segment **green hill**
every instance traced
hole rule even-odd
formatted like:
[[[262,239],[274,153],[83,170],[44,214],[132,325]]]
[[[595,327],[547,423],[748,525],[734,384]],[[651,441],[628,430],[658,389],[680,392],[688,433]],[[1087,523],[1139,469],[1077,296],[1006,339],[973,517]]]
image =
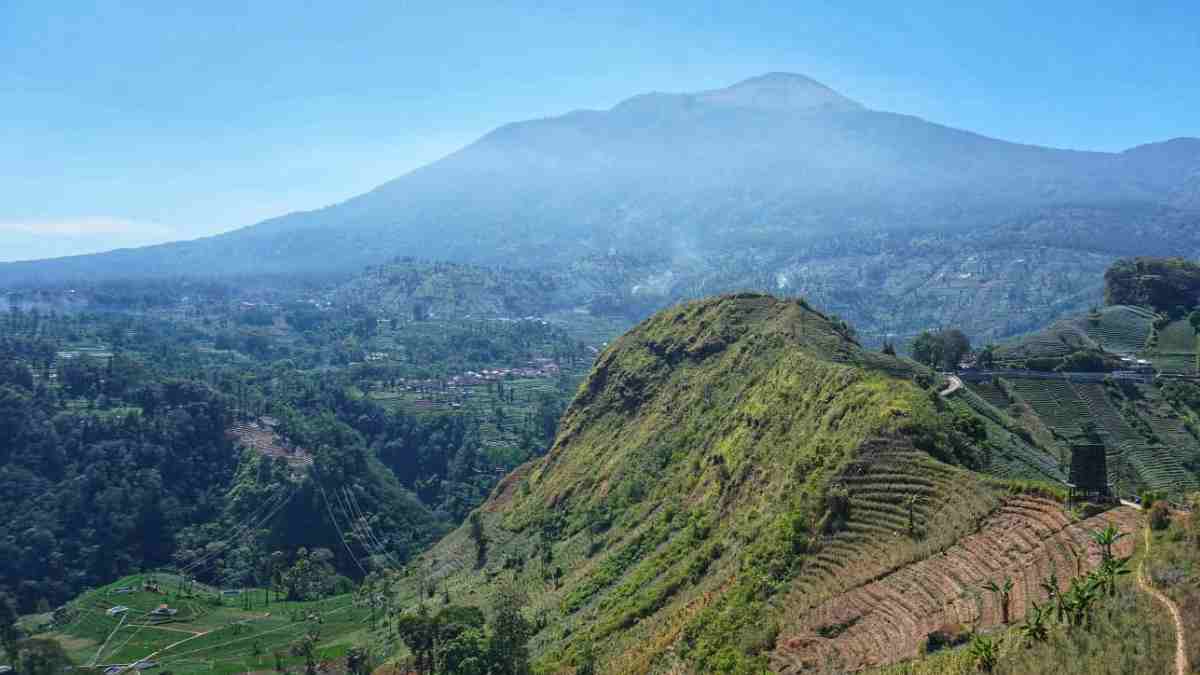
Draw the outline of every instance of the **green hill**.
[[[431,597],[464,605],[491,606],[497,589],[513,584],[526,595],[536,621],[531,647],[535,661],[548,670],[568,668],[593,654],[603,672],[648,672],[681,663],[702,673],[766,669],[777,635],[816,606],[805,589],[829,593],[929,555],[971,532],[1000,504],[1000,492],[977,475],[945,462],[984,469],[996,437],[1013,446],[1025,442],[1003,428],[1001,415],[987,429],[968,405],[950,404],[916,382],[931,379],[910,362],[860,349],[848,327],[796,301],[743,293],[680,305],[655,315],[615,342],[600,357],[562,421],[550,453],[511,474],[478,511],[478,528],[466,524],[416,561],[395,588],[397,603],[409,609]],[[911,513],[903,505],[908,495],[918,495]]]

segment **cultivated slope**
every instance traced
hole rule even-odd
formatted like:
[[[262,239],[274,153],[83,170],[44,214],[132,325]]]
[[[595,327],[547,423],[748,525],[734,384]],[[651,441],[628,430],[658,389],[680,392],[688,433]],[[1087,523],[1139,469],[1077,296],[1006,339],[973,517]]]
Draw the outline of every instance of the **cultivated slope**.
[[[984,433],[914,380],[919,375],[908,362],[861,350],[845,325],[795,302],[745,293],[685,304],[660,312],[615,342],[600,358],[563,419],[550,453],[511,474],[479,511],[483,552],[467,524],[422,557],[395,590],[405,607],[447,594],[453,603],[486,606],[497,585],[513,582],[527,592],[540,628],[533,641],[534,655],[548,668],[570,667],[584,645],[593,645],[603,670],[615,673],[661,671],[680,661],[699,672],[762,671],[770,666],[769,654],[781,629],[801,630],[812,607],[892,570],[922,559],[968,535],[1002,504],[999,493],[977,475],[934,458],[983,466]]]

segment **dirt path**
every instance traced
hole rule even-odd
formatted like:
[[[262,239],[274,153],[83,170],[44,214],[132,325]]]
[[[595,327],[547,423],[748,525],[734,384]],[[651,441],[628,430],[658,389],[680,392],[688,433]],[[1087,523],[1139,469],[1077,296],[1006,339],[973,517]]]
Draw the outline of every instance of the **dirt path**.
[[[947,388],[939,393],[940,396],[944,398],[951,395],[963,387],[963,382],[957,375],[948,375],[947,378],[949,382]]]
[[[1184,630],[1182,626],[1182,621],[1178,607],[1171,599],[1148,583],[1144,573],[1145,556],[1138,566],[1137,581],[1139,586],[1166,606],[1170,612],[1175,630],[1176,644],[1176,675],[1187,675],[1190,671],[1187,654]],[[1145,532],[1146,553],[1148,556],[1151,546],[1150,528],[1146,527]]]

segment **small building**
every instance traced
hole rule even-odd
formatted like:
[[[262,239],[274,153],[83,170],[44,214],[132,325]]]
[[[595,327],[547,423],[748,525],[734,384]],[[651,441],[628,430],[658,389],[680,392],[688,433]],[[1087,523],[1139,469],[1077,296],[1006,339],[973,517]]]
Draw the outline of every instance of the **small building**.
[[[117,605],[107,610],[106,613],[109,616],[116,616],[128,612],[129,608],[125,606],[121,605]]]
[[[155,616],[162,617],[167,616],[167,617],[176,615],[178,610],[171,608],[166,604],[160,604],[158,607],[150,612],[150,616]]]

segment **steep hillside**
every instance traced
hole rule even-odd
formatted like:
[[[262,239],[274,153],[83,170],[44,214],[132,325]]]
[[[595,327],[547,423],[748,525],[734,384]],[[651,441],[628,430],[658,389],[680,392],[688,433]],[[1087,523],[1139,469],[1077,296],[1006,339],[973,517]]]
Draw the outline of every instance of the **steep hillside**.
[[[801,639],[821,617],[823,602],[951,546],[985,523],[1029,510],[1019,502],[1000,511],[1006,492],[960,466],[985,467],[994,444],[969,409],[952,406],[916,382],[930,379],[909,362],[862,350],[847,327],[798,302],[745,293],[675,306],[640,324],[603,353],[562,420],[557,439],[548,454],[507,477],[473,519],[419,559],[395,589],[400,605],[412,609],[427,598],[487,607],[497,589],[513,584],[525,592],[538,623],[531,646],[536,660],[549,669],[568,668],[591,653],[605,673],[649,672],[683,662],[700,672],[758,671],[799,658]],[[902,641],[895,656],[916,647]]]

